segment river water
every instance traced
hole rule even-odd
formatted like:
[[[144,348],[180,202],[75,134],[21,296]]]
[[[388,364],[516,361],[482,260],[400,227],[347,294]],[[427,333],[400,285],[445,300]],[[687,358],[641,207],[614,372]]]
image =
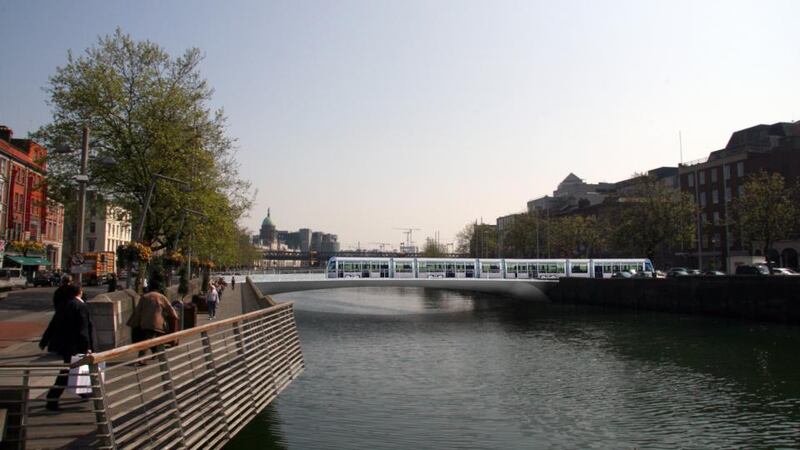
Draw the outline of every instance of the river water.
[[[665,448],[800,448],[800,327],[678,315],[523,302],[485,295],[412,288],[357,288],[276,295],[277,301],[293,301],[307,370],[233,440],[225,449],[394,449],[433,448],[548,449],[555,448]]]

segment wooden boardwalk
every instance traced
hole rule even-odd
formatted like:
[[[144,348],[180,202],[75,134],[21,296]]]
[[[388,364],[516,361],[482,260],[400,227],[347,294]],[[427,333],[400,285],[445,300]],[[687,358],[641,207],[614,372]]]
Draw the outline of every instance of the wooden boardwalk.
[[[0,367],[0,405],[9,411],[8,424],[0,449],[16,448],[220,448],[305,368],[290,303],[245,313],[258,307],[241,292],[252,287],[242,283],[234,291],[229,287],[224,293],[216,319],[209,322],[207,314],[199,314],[197,327],[142,343],[127,346],[88,356],[86,360],[93,369],[93,392],[88,400],[65,392],[61,402],[63,411],[53,412],[44,409],[46,392],[62,365],[35,366],[30,363]],[[138,358],[139,351],[155,344],[171,344],[167,349]],[[107,364],[101,381],[97,367],[100,363]],[[26,386],[24,391],[10,386]]]

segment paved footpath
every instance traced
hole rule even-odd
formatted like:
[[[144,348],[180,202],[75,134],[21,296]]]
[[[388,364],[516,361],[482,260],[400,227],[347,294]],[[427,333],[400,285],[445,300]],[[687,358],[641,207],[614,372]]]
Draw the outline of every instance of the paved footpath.
[[[61,358],[38,349],[38,342],[53,315],[52,304],[52,296],[55,288],[30,288],[9,293],[8,299],[0,300],[0,364],[61,363]],[[48,447],[52,445],[61,448],[85,448],[92,439],[93,426],[69,426],[79,420],[84,423],[92,423],[91,402],[84,401],[73,394],[65,393],[61,400],[62,411],[57,413],[44,411],[42,402],[31,408],[30,424],[40,427],[49,423],[54,426],[45,429],[44,435],[50,435],[43,441],[39,431],[36,438],[29,435],[35,448],[37,443],[46,442]],[[241,285],[237,285],[235,290],[229,286],[223,293],[217,314],[217,319],[225,319],[241,314],[243,310],[241,291]],[[29,384],[38,388],[30,393],[40,400],[44,398],[47,388],[52,385],[54,378],[50,376],[31,377]],[[85,292],[89,298],[106,291],[104,286],[94,288],[88,287]],[[207,313],[200,313],[197,319],[198,325],[209,323]],[[61,437],[67,428],[72,437]]]

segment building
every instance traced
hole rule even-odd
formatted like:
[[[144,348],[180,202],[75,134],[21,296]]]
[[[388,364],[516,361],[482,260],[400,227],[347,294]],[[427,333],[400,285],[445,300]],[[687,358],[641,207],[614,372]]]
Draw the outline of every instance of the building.
[[[86,252],[116,252],[118,247],[131,241],[132,233],[131,216],[129,212],[122,208],[111,205],[106,205],[99,208],[92,208],[88,217],[85,232],[84,248]]]
[[[57,256],[63,237],[63,207],[48,204],[45,179],[47,149],[30,139],[13,139],[13,131],[8,127],[0,125],[0,181],[2,210],[0,210],[0,234],[4,243],[14,240],[45,242],[49,245],[48,254]],[[42,258],[29,270],[37,270],[42,266],[50,265],[52,261],[47,261]],[[48,214],[51,210],[57,217],[53,220],[48,220]]]
[[[552,196],[545,196],[532,200],[527,203],[527,208],[528,212],[534,212],[538,210],[563,210],[602,203],[606,196],[615,189],[615,184],[602,182],[597,184],[590,184],[578,177],[574,173],[570,173],[557,187]]]
[[[710,153],[708,158],[679,165],[679,188],[693,197],[699,207],[696,230],[699,245],[691,249],[691,256],[702,263],[702,268],[719,268],[732,273],[737,265],[763,260],[764,255],[749,242],[743,242],[741,236],[730,222],[732,201],[740,195],[748,175],[764,170],[779,173],[790,183],[795,183],[800,177],[800,122],[788,123],[784,122],[770,125],[759,125],[742,130],[733,133],[725,148]],[[776,243],[767,256],[778,265],[797,268],[800,241],[794,240]]]
[[[48,208],[45,221],[45,228],[42,237],[42,242],[45,246],[45,253],[46,257],[52,264],[52,269],[59,271],[62,267],[63,252],[64,214],[64,206],[58,202],[48,201]]]

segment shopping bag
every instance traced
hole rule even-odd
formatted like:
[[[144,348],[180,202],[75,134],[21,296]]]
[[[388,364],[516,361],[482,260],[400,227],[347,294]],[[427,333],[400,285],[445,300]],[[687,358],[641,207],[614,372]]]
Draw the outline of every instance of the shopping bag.
[[[87,394],[91,394],[92,390],[89,367],[87,364],[75,367],[71,367],[69,373],[67,387],[67,391],[76,395]],[[101,381],[104,377],[105,362],[100,362],[98,365]],[[71,363],[75,363],[84,357],[86,355],[80,354],[71,356]]]

